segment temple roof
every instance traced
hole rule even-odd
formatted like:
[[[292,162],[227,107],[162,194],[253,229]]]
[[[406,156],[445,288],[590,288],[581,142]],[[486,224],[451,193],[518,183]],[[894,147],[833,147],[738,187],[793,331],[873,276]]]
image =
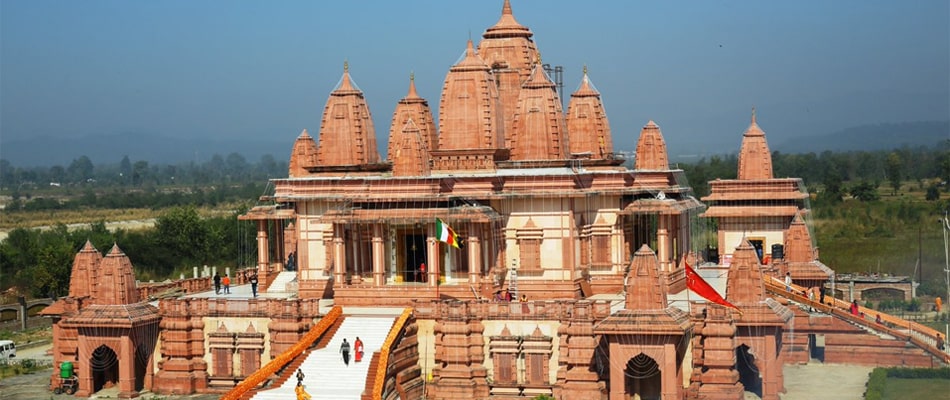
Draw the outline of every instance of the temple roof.
[[[764,131],[757,125],[755,111],[753,108],[750,125],[744,133],[740,151],[738,158],[738,180],[757,179],[773,179],[771,154],[766,140]]]
[[[96,290],[97,274],[99,263],[101,262],[102,256],[88,239],[82,249],[75,255],[71,271],[68,294],[72,297],[95,296]]]
[[[299,177],[308,175],[306,168],[316,165],[317,143],[308,133],[305,128],[294,142],[289,162],[289,177]]]
[[[667,289],[659,277],[658,269],[659,263],[655,252],[644,243],[635,253],[630,263],[629,271],[626,276],[627,282],[627,287],[625,307],[629,310],[665,309],[667,305]]]
[[[95,335],[100,332],[104,334],[116,334],[104,328],[133,328],[149,324],[157,324],[161,319],[158,309],[144,301],[139,303],[119,305],[109,305],[95,304],[84,308],[76,315],[64,320],[64,327],[91,328],[91,334]]]
[[[505,131],[498,93],[498,88],[490,69],[475,53],[470,39],[467,44],[465,55],[461,61],[451,67],[445,79],[441,96],[439,114],[439,137],[437,149],[442,150],[481,149],[495,149],[503,147]]]
[[[409,144],[404,141],[403,134],[408,124],[412,121],[412,127],[417,130],[416,134],[423,140],[423,146],[426,152],[425,159],[416,160],[417,164],[424,161],[426,170],[428,170],[428,152],[435,149],[438,143],[438,137],[431,111],[427,101],[417,94],[414,82],[414,76],[410,74],[410,81],[408,94],[398,102],[394,111],[390,127],[387,155],[387,159],[394,164],[405,160],[397,160],[397,155],[406,150],[405,146]],[[414,169],[422,169],[423,165],[417,165]]]
[[[667,150],[664,139],[659,127],[655,122],[651,120],[642,128],[636,149],[635,170],[668,170],[669,166]]]
[[[518,105],[515,112],[512,132],[509,132],[511,155],[512,161],[566,159],[568,151],[567,134],[560,102],[554,84],[544,71],[540,64],[536,64],[528,80],[523,83],[518,99]]]
[[[108,254],[102,259],[98,267],[96,293],[93,302],[100,305],[125,305],[139,302],[139,296],[136,287],[136,282],[133,274],[131,261],[115,244]]]
[[[391,136],[390,148],[395,152],[391,156],[391,160],[393,164],[393,176],[424,176],[429,175],[431,169],[429,164],[430,154],[428,150],[428,145],[419,128],[410,117],[405,123],[398,136]]]
[[[613,152],[612,140],[610,127],[599,92],[590,83],[585,65],[581,85],[571,96],[566,117],[566,125],[569,137],[570,152],[575,155],[588,153],[595,159],[601,159],[608,158]]]
[[[352,84],[348,70],[348,64],[344,63],[344,72],[339,85],[330,95],[326,104],[323,115],[316,158],[316,166],[341,166],[375,164],[380,162],[373,123],[367,103],[362,92]]]
[[[509,0],[505,0],[503,5],[502,14],[497,23],[491,27],[487,28],[483,35],[483,38],[500,38],[521,37],[530,38],[533,34],[528,28],[518,23],[513,15],[511,6]]]
[[[747,239],[743,238],[740,244],[733,253],[733,258],[729,268],[729,273],[727,282],[726,295],[727,300],[741,308],[741,304],[755,304],[767,298],[759,260],[754,248]]]

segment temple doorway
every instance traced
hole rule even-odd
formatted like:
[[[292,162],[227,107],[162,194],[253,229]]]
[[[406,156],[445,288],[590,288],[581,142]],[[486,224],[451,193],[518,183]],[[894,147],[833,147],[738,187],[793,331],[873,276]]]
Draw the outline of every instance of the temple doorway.
[[[423,267],[427,261],[426,235],[422,234],[408,233],[404,236],[403,245],[404,262],[401,269],[404,275],[403,278],[405,282],[427,282],[428,266]]]
[[[90,361],[90,370],[92,375],[93,385],[92,393],[117,385],[119,380],[119,363],[116,353],[106,345],[102,345],[93,351]]]
[[[629,395],[629,399],[653,400],[661,400],[662,388],[661,371],[656,361],[652,358],[642,353],[628,360],[625,370],[625,392]]]
[[[735,349],[736,361],[736,368],[739,373],[739,380],[745,388],[745,392],[750,392],[762,397],[762,381],[756,361],[755,357],[752,353],[747,345],[741,345]]]

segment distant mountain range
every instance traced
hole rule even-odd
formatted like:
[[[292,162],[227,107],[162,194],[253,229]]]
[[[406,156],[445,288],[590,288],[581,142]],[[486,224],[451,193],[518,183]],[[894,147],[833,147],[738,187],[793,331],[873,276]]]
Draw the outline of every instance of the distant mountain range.
[[[293,143],[293,138],[286,140],[251,140],[229,139],[225,140],[196,138],[175,138],[149,134],[114,134],[88,136],[80,138],[61,138],[41,137],[17,141],[3,142],[0,146],[0,157],[9,161],[13,166],[24,167],[60,165],[66,167],[74,160],[84,155],[90,158],[94,165],[103,164],[118,164],[126,154],[132,162],[143,160],[153,164],[178,164],[193,161],[201,164],[209,160],[217,153],[223,157],[233,153],[241,154],[249,163],[256,163],[263,156],[269,154],[278,160],[288,160]]]
[[[950,140],[950,120],[945,121],[935,121],[888,123],[852,127],[828,134],[803,136],[795,139],[775,144],[770,143],[771,150],[789,154],[814,152],[818,153],[828,150],[835,152],[848,151],[864,151],[887,150],[903,147],[933,146],[942,141]]]
[[[263,155],[271,155],[278,160],[288,160],[293,140],[258,140],[186,138],[174,138],[150,134],[114,134],[69,138],[36,137],[27,140],[0,142],[0,157],[19,167],[51,166],[56,165],[67,166],[74,160],[84,155],[90,158],[94,164],[117,164],[127,154],[132,161],[145,160],[152,164],[176,164],[193,161],[199,163],[208,162],[216,153],[224,157],[232,153],[239,153],[249,162],[258,162]],[[828,134],[805,136],[779,143],[769,143],[771,150],[786,153],[801,153],[829,151],[862,151],[885,150],[908,146],[933,146],[942,141],[950,139],[950,121],[928,121],[924,122],[907,122],[857,126]]]

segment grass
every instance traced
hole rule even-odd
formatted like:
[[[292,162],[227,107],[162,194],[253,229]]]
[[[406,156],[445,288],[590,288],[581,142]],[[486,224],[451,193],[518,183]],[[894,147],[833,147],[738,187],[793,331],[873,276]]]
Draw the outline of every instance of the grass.
[[[924,399],[932,399],[941,398],[941,396],[947,396],[950,391],[950,380],[942,379],[913,379],[887,378],[883,392],[882,400]]]

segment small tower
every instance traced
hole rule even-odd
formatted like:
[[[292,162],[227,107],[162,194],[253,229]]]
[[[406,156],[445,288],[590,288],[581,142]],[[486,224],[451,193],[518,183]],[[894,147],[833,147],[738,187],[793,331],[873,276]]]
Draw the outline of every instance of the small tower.
[[[602,101],[599,93],[590,81],[587,69],[585,65],[581,83],[579,87],[571,96],[566,117],[566,125],[569,136],[570,153],[574,155],[589,154],[591,159],[607,159],[613,152],[611,133],[610,127]]]
[[[655,122],[651,120],[642,128],[636,149],[635,170],[669,170],[668,155],[664,139],[659,127]]]
[[[439,120],[439,150],[482,149],[500,149],[505,143],[505,130],[501,116],[497,85],[488,65],[476,55],[472,41],[469,39],[463,58],[451,68],[445,79],[440,103]]]
[[[757,125],[755,111],[754,107],[752,111],[751,123],[744,133],[738,159],[738,180],[773,179],[771,154],[763,130]]]
[[[518,104],[514,114],[513,129],[509,132],[511,155],[512,161],[547,160],[568,159],[568,139],[561,106],[561,102],[555,89],[555,85],[545,73],[539,62],[534,68],[527,81],[523,85],[518,97]]]
[[[377,147],[374,127],[370,112],[362,91],[352,83],[348,70],[348,64],[344,62],[344,71],[339,85],[330,95],[325,107],[322,120],[316,160],[317,166],[346,166],[375,164],[379,163],[380,159]]]
[[[316,166],[317,145],[313,138],[309,135],[305,128],[295,141],[292,150],[289,162],[289,175],[291,178],[296,177],[302,177],[308,175],[307,167]]]
[[[387,155],[387,159],[394,164],[398,162],[395,158],[404,142],[400,139],[405,128],[411,119],[413,125],[424,142],[424,146],[427,151],[434,150],[438,142],[437,133],[431,111],[427,101],[418,95],[414,81],[414,75],[410,75],[410,81],[408,94],[398,102],[393,115],[390,129]]]

